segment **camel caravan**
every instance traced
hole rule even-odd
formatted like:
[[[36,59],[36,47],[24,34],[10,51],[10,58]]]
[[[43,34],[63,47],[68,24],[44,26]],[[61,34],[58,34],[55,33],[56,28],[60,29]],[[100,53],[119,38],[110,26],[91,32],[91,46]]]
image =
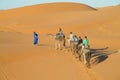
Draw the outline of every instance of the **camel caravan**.
[[[88,67],[90,67],[90,61],[91,55],[88,42],[87,36],[84,37],[84,40],[82,40],[82,38],[80,36],[78,37],[71,32],[70,31],[70,35],[68,39],[67,37],[68,46],[66,48],[66,42],[65,35],[63,33],[61,28],[59,28],[59,32],[55,35],[55,49],[60,50],[67,50],[71,52],[72,54],[76,56],[76,58],[77,58],[81,61]]]

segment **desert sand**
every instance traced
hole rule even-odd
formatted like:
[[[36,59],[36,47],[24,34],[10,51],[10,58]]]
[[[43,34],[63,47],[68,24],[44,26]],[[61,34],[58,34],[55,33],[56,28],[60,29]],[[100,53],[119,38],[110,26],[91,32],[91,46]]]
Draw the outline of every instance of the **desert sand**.
[[[93,8],[89,6],[83,4],[77,3],[49,3],[47,4],[42,4],[13,9],[0,11],[0,80],[120,80],[120,69],[119,71],[120,63],[119,64],[120,57],[120,31],[119,33],[120,27],[120,5],[106,7],[100,8]],[[91,68],[87,68],[82,62],[75,58],[75,56],[71,54],[71,52],[56,50],[55,51],[54,44],[54,38],[46,34],[56,34],[58,31],[59,27],[61,27],[66,37],[69,37],[69,32],[72,32],[71,31],[78,36],[81,36],[83,39],[86,34],[88,36],[90,47],[91,49],[96,51],[96,55],[91,58]],[[33,31],[37,32],[39,36],[39,45],[37,46],[33,45]]]

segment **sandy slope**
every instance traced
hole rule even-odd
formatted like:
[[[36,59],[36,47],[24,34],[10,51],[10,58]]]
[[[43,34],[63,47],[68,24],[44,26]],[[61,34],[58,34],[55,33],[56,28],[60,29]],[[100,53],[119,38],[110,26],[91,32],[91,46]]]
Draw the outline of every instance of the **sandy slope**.
[[[54,49],[54,44],[53,46],[54,39],[50,38],[52,40],[49,40],[49,37],[45,35],[40,35],[41,38],[45,38],[43,39],[41,39],[40,42],[39,46],[35,46],[30,43],[30,41],[32,41],[31,35],[22,34],[18,33],[7,33],[1,32],[0,34],[5,35],[3,36],[9,36],[11,35],[15,37],[16,38],[9,39],[12,40],[19,40],[15,42],[8,42],[9,40],[5,40],[5,37],[3,38],[5,41],[1,43],[0,47],[1,51],[0,56],[0,79],[3,80],[42,80],[49,80],[47,79],[54,80],[69,80],[67,79],[72,80],[99,80],[98,76],[96,75],[92,69],[88,69],[79,61],[70,53],[62,51],[58,51]],[[22,38],[20,37],[21,35],[22,37]],[[45,39],[47,40],[44,40]]]
[[[21,8],[3,11],[0,11],[0,66],[0,80],[55,80],[101,80],[119,80],[120,78],[120,73],[119,69],[120,65],[118,61],[119,61],[120,57],[119,52],[120,52],[120,31],[119,33],[120,27],[120,6],[114,6],[102,8],[95,9],[91,7],[82,4],[70,3],[49,3],[51,4],[46,4],[30,6]],[[72,31],[76,34],[82,36],[87,35],[89,39],[91,48],[93,49],[97,49],[99,51],[98,54],[102,54],[104,53],[109,55],[107,55],[97,56],[96,61],[96,63],[92,64],[92,69],[87,68],[71,54],[67,52],[59,51],[54,50],[54,40],[53,38],[46,35],[50,33],[55,34],[61,26],[67,38],[69,36],[69,32]],[[33,41],[33,37],[32,32],[36,30],[39,34],[40,42],[39,46],[36,46],[32,45]],[[102,49],[106,47],[110,47],[107,49]],[[91,61],[95,59],[93,57]]]

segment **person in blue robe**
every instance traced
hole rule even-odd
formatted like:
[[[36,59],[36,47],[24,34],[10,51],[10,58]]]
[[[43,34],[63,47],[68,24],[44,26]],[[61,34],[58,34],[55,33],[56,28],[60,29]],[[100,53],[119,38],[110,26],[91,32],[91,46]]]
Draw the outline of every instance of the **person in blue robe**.
[[[35,31],[33,34],[34,34],[34,45],[37,45],[38,43],[38,35]]]

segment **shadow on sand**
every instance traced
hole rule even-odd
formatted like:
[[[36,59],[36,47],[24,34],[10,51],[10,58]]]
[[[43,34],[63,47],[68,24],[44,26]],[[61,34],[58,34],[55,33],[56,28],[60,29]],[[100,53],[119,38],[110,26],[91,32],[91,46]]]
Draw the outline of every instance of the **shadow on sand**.
[[[38,44],[38,46],[50,46],[47,44]]]
[[[112,51],[109,51],[108,48],[110,47],[105,47],[107,48],[94,49],[90,49],[91,53],[91,57],[90,64],[92,66],[94,66],[106,60],[109,56],[110,55],[116,53]]]

